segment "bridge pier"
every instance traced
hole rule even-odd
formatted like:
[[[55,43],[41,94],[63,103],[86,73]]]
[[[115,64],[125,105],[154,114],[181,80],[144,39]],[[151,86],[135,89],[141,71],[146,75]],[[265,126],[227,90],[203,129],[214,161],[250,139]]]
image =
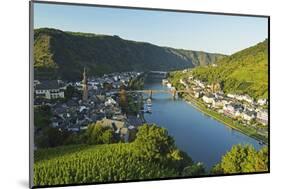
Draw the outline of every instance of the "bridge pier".
[[[173,99],[177,98],[176,97],[176,92],[177,94],[176,90],[173,90],[172,93]]]
[[[152,98],[152,90],[150,90],[149,97],[151,100]]]

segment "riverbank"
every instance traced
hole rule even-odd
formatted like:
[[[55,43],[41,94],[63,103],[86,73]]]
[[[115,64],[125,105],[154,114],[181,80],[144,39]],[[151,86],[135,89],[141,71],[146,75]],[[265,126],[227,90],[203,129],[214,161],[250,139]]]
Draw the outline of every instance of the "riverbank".
[[[187,103],[182,97],[177,100],[173,100],[171,94],[166,93],[158,93],[153,95],[152,102],[152,114],[144,114],[145,119],[148,124],[156,124],[164,128],[166,128],[170,135],[174,137],[177,147],[188,154],[196,162],[203,162],[206,168],[209,169],[220,161],[222,156],[231,149],[233,145],[244,144],[252,145],[257,151],[263,146],[259,144],[259,141],[227,126],[196,109],[192,105]],[[145,81],[144,90],[157,90],[161,91],[170,90],[167,86],[163,85],[160,79],[146,79]]]
[[[240,132],[250,137],[263,142],[263,143],[268,144],[268,137],[258,134],[256,130],[252,128],[247,127],[228,117],[224,116],[220,114],[215,111],[209,109],[205,107],[205,105],[190,95],[187,94],[182,96],[182,98],[188,102],[195,108],[205,114],[213,118],[227,126]]]

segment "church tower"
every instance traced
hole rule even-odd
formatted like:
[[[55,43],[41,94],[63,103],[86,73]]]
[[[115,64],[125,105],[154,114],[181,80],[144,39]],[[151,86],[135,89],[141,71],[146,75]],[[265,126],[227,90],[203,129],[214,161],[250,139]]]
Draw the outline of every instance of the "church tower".
[[[83,98],[82,96],[83,101],[87,101],[88,99],[88,85],[87,80],[86,69],[84,66],[83,79],[82,83],[83,87]]]

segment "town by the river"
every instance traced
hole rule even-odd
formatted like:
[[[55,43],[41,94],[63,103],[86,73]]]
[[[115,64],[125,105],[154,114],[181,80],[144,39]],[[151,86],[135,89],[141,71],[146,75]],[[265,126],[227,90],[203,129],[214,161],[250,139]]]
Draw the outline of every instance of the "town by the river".
[[[252,144],[256,149],[260,149],[262,146],[258,141],[235,130],[223,124],[209,116],[201,112],[183,99],[179,98],[174,99],[171,94],[160,93],[158,94],[153,94],[152,103],[152,112],[149,114],[144,114],[145,120],[149,123],[155,123],[158,125],[167,129],[170,135],[174,137],[177,147],[189,154],[194,161],[203,163],[207,169],[209,169],[218,162],[225,153],[230,150],[233,145],[238,144]],[[168,90],[166,86],[162,85],[161,79],[150,79],[145,79],[144,89],[159,90]]]
[[[163,76],[153,72],[147,73],[127,72],[107,74],[101,77],[96,77],[88,79],[84,70],[82,81],[73,82],[55,81],[35,81],[35,106],[49,105],[52,116],[50,119],[51,127],[75,133],[80,133],[87,129],[90,123],[96,123],[105,127],[109,126],[113,128],[115,135],[119,135],[125,142],[129,142],[133,140],[131,137],[138,127],[145,123],[154,124],[167,129],[169,134],[173,137],[178,148],[190,155],[193,161],[202,163],[208,169],[218,163],[223,155],[232,148],[233,145],[240,144],[248,144],[253,145],[256,149],[260,149],[264,143],[235,130],[228,126],[203,113],[192,104],[172,93],[171,86],[163,85]],[[120,92],[122,86],[127,88]],[[125,101],[121,102],[125,95]],[[163,72],[165,76],[167,72]]]

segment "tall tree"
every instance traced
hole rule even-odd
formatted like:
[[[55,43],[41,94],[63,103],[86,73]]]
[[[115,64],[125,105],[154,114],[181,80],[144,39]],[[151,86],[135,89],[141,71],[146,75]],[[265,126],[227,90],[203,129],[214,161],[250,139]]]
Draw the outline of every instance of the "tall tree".
[[[174,139],[170,136],[168,134],[167,130],[164,128],[158,127],[155,125],[150,125],[144,124],[143,126],[139,127],[138,134],[137,132],[137,137],[134,142],[134,143],[137,147],[136,148],[141,156],[144,156],[145,158],[154,159],[161,159],[164,157],[166,157],[172,153],[175,148]]]
[[[240,145],[236,145],[228,152],[222,157],[221,162],[214,167],[211,172],[215,174],[222,173],[237,173],[256,172],[260,172],[267,171],[268,169],[268,148],[264,147],[258,151],[253,148],[255,147],[248,145],[244,146]]]
[[[128,99],[126,91],[123,89],[121,89],[119,95],[119,103],[123,112],[128,112]]]

